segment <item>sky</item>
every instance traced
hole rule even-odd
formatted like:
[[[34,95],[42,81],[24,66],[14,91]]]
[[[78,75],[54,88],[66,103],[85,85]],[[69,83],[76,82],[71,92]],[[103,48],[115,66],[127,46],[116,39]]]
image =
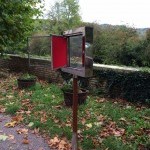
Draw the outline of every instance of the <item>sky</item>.
[[[150,28],[150,0],[79,0],[80,12],[79,12],[84,22],[95,22],[101,24],[124,25],[129,26],[129,27],[142,28]],[[49,10],[50,6],[54,4],[57,0],[45,0],[45,6],[46,12]]]

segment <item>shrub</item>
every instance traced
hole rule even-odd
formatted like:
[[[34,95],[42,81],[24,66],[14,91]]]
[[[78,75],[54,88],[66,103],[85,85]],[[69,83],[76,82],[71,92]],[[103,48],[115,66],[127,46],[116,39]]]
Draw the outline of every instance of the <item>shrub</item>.
[[[106,95],[112,98],[120,98],[125,99],[132,102],[149,103],[150,97],[150,74],[145,72],[120,72],[112,70],[101,70],[94,72],[100,77],[98,78],[102,78],[106,79],[107,83],[106,84]]]

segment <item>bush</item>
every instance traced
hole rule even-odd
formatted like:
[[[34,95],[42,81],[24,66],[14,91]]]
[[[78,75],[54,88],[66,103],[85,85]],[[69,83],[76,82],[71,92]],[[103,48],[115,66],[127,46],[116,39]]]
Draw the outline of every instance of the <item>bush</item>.
[[[101,70],[94,72],[100,77],[98,78],[102,78],[106,79],[107,83],[106,84],[106,95],[112,98],[120,98],[125,99],[132,102],[136,102],[145,103],[149,104],[150,98],[150,74],[145,72],[120,72],[112,70]]]

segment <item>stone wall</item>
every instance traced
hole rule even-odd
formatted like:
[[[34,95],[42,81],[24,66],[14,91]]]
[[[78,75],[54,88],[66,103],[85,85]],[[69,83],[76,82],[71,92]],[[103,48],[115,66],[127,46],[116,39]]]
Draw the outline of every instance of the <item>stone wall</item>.
[[[41,59],[33,58],[30,60],[31,64],[36,64],[32,66],[29,66],[29,62],[28,58],[24,58],[24,57],[10,55],[9,59],[0,59],[0,68],[6,68],[10,70],[10,71],[19,72],[24,72],[22,73],[28,72],[35,75],[39,78],[42,79],[47,80],[50,82],[63,82],[63,79],[61,75],[63,73],[59,71],[55,71],[51,70],[51,63],[50,61]],[[102,90],[100,91],[105,91],[106,81],[107,83],[106,79],[100,77],[96,75],[92,76],[94,77],[88,79],[89,88],[93,90],[93,91],[98,89],[99,88]],[[99,70],[103,70],[110,69],[114,70],[130,72],[131,71],[138,71],[134,68],[120,67],[116,66],[102,65],[98,64],[94,64],[94,72],[98,71]]]
[[[10,56],[9,59],[0,59],[0,68],[5,68],[10,70],[8,71],[21,72],[25,73],[27,72],[37,76],[38,78],[46,80],[50,82],[63,82],[63,80],[61,76],[61,73],[59,71],[55,71],[51,70],[51,65],[50,61],[46,60],[36,59],[31,59],[32,63],[33,64],[37,64],[39,65],[35,65],[29,66],[28,58],[23,58],[19,56]]]

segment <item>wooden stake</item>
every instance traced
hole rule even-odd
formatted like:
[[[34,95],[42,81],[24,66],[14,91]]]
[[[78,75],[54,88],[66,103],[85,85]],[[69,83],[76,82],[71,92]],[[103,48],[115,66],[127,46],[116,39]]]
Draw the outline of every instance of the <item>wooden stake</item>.
[[[77,119],[78,105],[78,89],[77,80],[77,76],[75,75],[73,75],[73,129],[72,144],[72,150],[77,150]]]

